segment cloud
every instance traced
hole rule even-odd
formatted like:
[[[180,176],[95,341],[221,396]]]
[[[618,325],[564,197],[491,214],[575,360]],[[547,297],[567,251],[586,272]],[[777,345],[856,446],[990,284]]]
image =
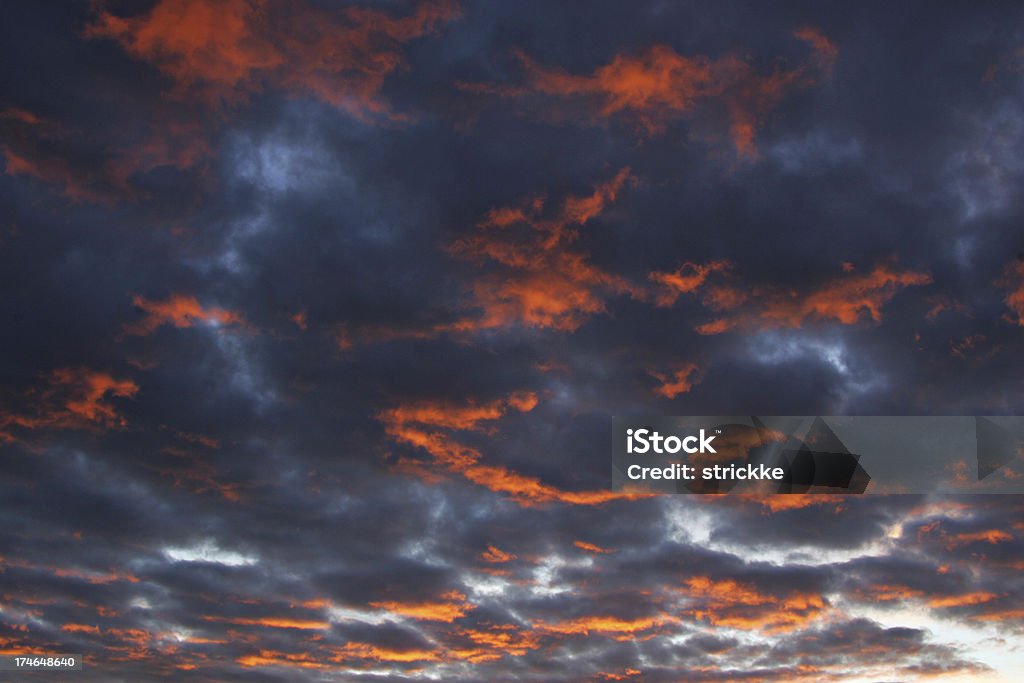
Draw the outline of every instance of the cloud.
[[[244,318],[237,312],[215,307],[203,307],[194,296],[174,294],[163,300],[150,300],[140,296],[133,297],[133,305],[146,313],[145,317],[136,323],[126,325],[124,330],[127,335],[148,336],[164,325],[171,325],[177,328],[189,328],[199,323],[219,327],[245,327]]]
[[[744,499],[763,506],[767,512],[775,512],[821,506],[828,506],[839,510],[845,497],[840,495],[818,494],[790,494],[788,495],[760,496],[751,496]]]
[[[459,16],[454,2],[421,2],[406,16],[397,16],[372,8],[352,6],[334,12],[306,3],[276,2],[272,0],[229,0],[223,3],[206,0],[162,0],[144,14],[125,18],[103,10],[86,30],[87,37],[114,39],[131,57],[153,64],[173,83],[172,96],[196,99],[215,108],[239,104],[268,87],[302,95],[309,94],[364,119],[401,119],[379,95],[386,77],[403,65],[402,46],[408,42],[436,31],[439,26]]]
[[[539,402],[535,394],[520,392],[486,404],[471,403],[462,405],[442,404],[430,402],[401,405],[384,410],[376,417],[383,423],[388,437],[398,443],[426,451],[436,464],[494,492],[507,494],[520,505],[527,506],[557,502],[579,505],[596,505],[623,498],[628,499],[636,496],[608,491],[570,491],[548,484],[536,477],[520,474],[504,466],[482,464],[483,454],[479,449],[456,440],[451,431],[472,431],[493,433],[493,429],[480,423],[497,420],[509,411],[530,412]],[[435,479],[423,463],[405,458],[398,460],[397,470],[415,474],[430,481]]]
[[[288,319],[299,329],[304,332],[308,330],[308,315],[306,311],[300,310],[291,315]]]
[[[574,541],[575,546],[580,549],[590,553],[601,554],[609,553],[614,551],[598,546],[595,544],[579,540]]]
[[[653,371],[649,373],[662,384],[654,388],[655,393],[669,399],[673,399],[680,395],[688,392],[700,381],[699,368],[695,363],[686,363],[668,375]]]
[[[90,202],[108,204],[113,202],[123,187],[113,174],[106,172],[107,165],[84,157],[79,150],[71,151],[79,142],[78,132],[61,123],[44,118],[26,109],[11,107],[0,112],[0,146],[5,158],[5,174],[13,176],[27,176],[58,187],[61,193],[73,203]]]
[[[804,290],[760,286],[744,291],[731,284],[703,284],[702,303],[720,316],[696,326],[696,332],[706,335],[720,334],[735,329],[756,329],[799,328],[810,321],[833,321],[845,325],[853,325],[865,319],[875,323],[882,321],[884,307],[904,288],[931,284],[934,278],[927,272],[899,268],[895,263],[882,261],[876,264],[871,271],[858,274],[845,267],[843,274]]]
[[[507,563],[518,558],[515,554],[506,552],[492,545],[489,545],[486,551],[480,555],[480,558],[487,563]]]
[[[685,587],[680,589],[694,601],[688,612],[694,619],[703,620],[716,626],[745,630],[759,630],[769,634],[790,631],[803,628],[828,616],[829,605],[818,593],[795,591],[782,595],[772,595],[760,592],[755,586],[745,585],[730,579],[704,576],[695,576],[684,581]]]
[[[630,668],[620,672],[601,672],[597,674],[600,680],[618,681],[625,680],[631,677],[643,675],[640,670]]]
[[[24,150],[18,151],[8,146],[3,149],[6,159],[5,172],[9,175],[25,175],[47,183],[59,186],[63,195],[75,202],[89,201],[94,202],[107,202],[108,195],[92,188],[92,181],[75,171],[67,160],[61,156],[51,153]]]
[[[634,635],[657,628],[666,624],[676,623],[678,619],[669,615],[662,615],[629,619],[602,615],[584,617],[551,623],[538,623],[533,626],[539,630],[564,635],[595,635],[632,640]]]
[[[852,264],[844,263],[841,275],[810,286],[803,290],[766,285],[744,287],[736,281],[735,268],[729,262],[713,261],[705,265],[688,263],[671,272],[651,272],[649,278],[665,288],[654,300],[658,306],[667,307],[676,304],[681,294],[695,295],[707,309],[720,314],[718,318],[696,325],[694,329],[702,335],[715,335],[739,328],[763,330],[782,328],[799,328],[809,321],[833,321],[850,326],[866,319],[876,323],[881,322],[883,309],[903,288],[932,284],[934,278],[927,272],[899,268],[894,261],[879,261],[871,271],[858,274]]]
[[[685,263],[676,270],[669,272],[662,272],[654,271],[649,274],[649,279],[661,285],[663,289],[658,294],[655,300],[655,304],[660,307],[669,307],[675,304],[681,294],[692,294],[701,288],[712,273],[728,272],[734,267],[730,262],[723,260],[709,262],[705,264]],[[740,298],[740,303],[745,295],[737,291],[733,295]],[[719,298],[726,292],[717,289]]]
[[[388,424],[403,425],[407,423],[416,423],[456,430],[482,430],[481,423],[498,419],[509,409],[529,412],[536,406],[538,401],[535,394],[528,392],[510,394],[506,399],[497,400],[485,404],[449,405],[434,403],[425,403],[405,405],[389,409],[381,414],[380,418]]]
[[[208,181],[208,161],[215,154],[206,122],[194,112],[183,112],[161,104],[147,122],[125,121],[118,126],[92,128],[77,121],[44,119],[26,110],[10,109],[7,116],[0,116],[0,134],[5,140],[2,150],[6,159],[5,173],[26,176],[57,187],[72,203],[93,203],[110,206],[126,201],[152,199],[151,194],[136,183],[146,174],[157,169],[167,169],[195,171],[198,177]]]
[[[329,622],[321,621],[297,619],[289,617],[270,617],[248,618],[239,617],[227,618],[210,616],[205,618],[211,621],[221,621],[234,625],[262,627],[276,629],[319,630],[324,630],[330,628]]]
[[[451,622],[465,615],[476,606],[467,602],[465,595],[457,591],[451,591],[442,595],[440,601],[418,601],[408,602],[392,601],[372,602],[369,606],[389,611],[399,615],[417,620]]]
[[[946,549],[951,551],[963,546],[979,544],[987,544],[992,545],[1013,541],[1013,536],[1006,531],[996,528],[950,533],[940,519],[920,527],[918,531],[919,538],[939,541]]]
[[[133,143],[115,147],[111,151],[112,158],[107,165],[107,172],[115,186],[123,190],[125,195],[138,197],[138,193],[131,188],[132,179],[138,175],[157,169],[170,168],[182,171],[195,168],[204,173],[206,162],[216,154],[207,129],[201,120],[193,119],[179,120],[170,113],[162,113]]]
[[[1003,277],[996,283],[1008,292],[1003,300],[1007,307],[1012,311],[1012,315],[1007,315],[1006,319],[1016,325],[1024,326],[1024,261],[1019,260],[1005,267]]]
[[[407,650],[400,650],[381,647],[366,643],[348,643],[343,648],[344,653],[359,658],[387,662],[409,662],[438,661],[442,655],[436,651],[419,649]]]
[[[105,585],[117,582],[139,583],[139,579],[133,575],[116,571],[100,571],[84,569],[72,566],[60,566],[49,564],[39,564],[15,558],[3,558],[0,562],[4,567],[35,572],[40,572],[61,579],[77,581],[93,586],[100,585]]]
[[[127,420],[112,399],[135,397],[140,388],[132,379],[118,379],[107,373],[84,368],[59,368],[45,377],[45,386],[30,391],[25,402],[30,407],[27,412],[0,412],[0,441],[16,441],[16,434],[24,431],[81,430],[100,432],[115,429],[124,429],[127,425]]]
[[[186,562],[200,562],[220,564],[227,566],[242,566],[251,565],[257,563],[257,558],[249,556],[233,551],[221,549],[214,541],[209,539],[192,547],[166,548],[163,552],[170,560]]]
[[[504,327],[515,324],[565,331],[577,330],[588,318],[605,311],[605,298],[616,295],[642,296],[641,289],[591,263],[586,253],[571,248],[579,237],[579,229],[601,214],[633,178],[628,167],[620,170],[611,180],[598,184],[591,195],[566,197],[551,217],[545,216],[546,200],[541,197],[530,198],[518,206],[491,209],[480,222],[475,233],[457,240],[449,246],[450,253],[479,265],[491,265],[497,268],[478,277],[472,286],[473,304],[483,311],[479,318],[466,318],[448,326],[451,330],[464,331]]]
[[[542,66],[522,51],[515,52],[525,75],[525,84],[512,86],[464,83],[462,89],[520,100],[550,102],[547,106],[558,107],[560,102],[575,106],[598,122],[622,118],[645,138],[663,135],[671,124],[696,113],[720,112],[728,122],[727,131],[737,155],[746,158],[757,158],[756,133],[764,118],[790,93],[816,85],[829,75],[838,54],[838,46],[816,29],[806,26],[794,32],[793,36],[811,46],[812,53],[806,63],[791,69],[778,68],[767,74],[760,73],[750,60],[736,53],[729,53],[717,58],[681,55],[668,45],[655,45],[641,52],[617,54],[611,61],[588,75],[573,74],[561,69]]]

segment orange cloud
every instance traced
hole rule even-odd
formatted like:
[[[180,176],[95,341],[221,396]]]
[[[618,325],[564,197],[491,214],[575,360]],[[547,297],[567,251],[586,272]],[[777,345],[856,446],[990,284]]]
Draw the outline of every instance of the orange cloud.
[[[569,491],[544,483],[538,478],[519,474],[504,467],[476,465],[465,469],[462,473],[467,479],[496,492],[509,494],[516,502],[525,507],[538,504],[557,502],[579,505],[598,505],[614,500],[646,497],[642,495],[619,493],[601,490],[591,491]]]
[[[676,271],[668,272],[662,272],[654,271],[649,274],[649,279],[661,285],[663,289],[658,294],[655,300],[655,304],[660,307],[668,307],[674,305],[681,294],[687,294],[695,292],[704,285],[709,276],[716,272],[725,272],[731,270],[732,264],[724,259],[703,264],[687,262],[680,266]]]
[[[763,75],[745,57],[729,54],[714,59],[704,56],[682,56],[666,45],[656,45],[639,54],[618,55],[589,75],[572,74],[558,68],[545,68],[523,53],[516,53],[526,75],[525,85],[508,87],[479,84],[462,84],[462,89],[514,98],[538,97],[562,102],[594,119],[604,121],[621,118],[629,123],[641,134],[650,137],[664,133],[669,124],[702,110],[713,116],[720,114],[728,121],[728,132],[738,156],[753,158],[757,156],[755,137],[763,119],[789,93],[815,85],[829,75],[839,52],[836,45],[814,28],[801,28],[793,34],[811,47],[811,55],[805,64],[792,69],[778,69]]]
[[[764,631],[768,633],[779,633],[795,630],[824,617],[829,609],[821,595],[795,591],[781,597],[762,593],[753,586],[728,579],[717,580],[706,576],[696,576],[687,580],[683,592],[694,602],[686,611],[696,619],[705,621],[717,627]]]
[[[388,435],[397,442],[423,449],[435,459],[437,463],[453,471],[463,473],[481,458],[482,454],[475,448],[462,445],[447,435],[439,433],[429,433],[413,427],[387,428]],[[400,462],[400,465],[406,465],[409,472],[421,474],[410,462]]]
[[[51,380],[53,385],[70,388],[71,392],[65,406],[68,415],[88,423],[120,427],[125,426],[125,421],[114,408],[105,401],[108,394],[117,397],[133,397],[138,391],[138,387],[132,380],[118,380],[107,374],[79,369],[62,369],[54,371]]]
[[[721,334],[730,330],[735,326],[730,321],[723,319],[720,319],[700,324],[694,327],[695,331],[702,335],[710,335]]]
[[[44,572],[62,579],[72,579],[78,581],[83,581],[92,585],[104,585],[123,581],[131,583],[138,583],[140,579],[128,573],[112,570],[97,571],[73,567],[62,567],[42,565],[15,558],[6,558],[0,557],[0,572],[7,567],[15,567],[28,570]]]
[[[204,616],[203,620],[221,622],[245,626],[255,626],[280,629],[313,630],[325,630],[330,628],[330,622],[296,619],[284,617],[273,617],[245,618],[241,617],[231,618],[212,616]]]
[[[468,431],[485,432],[494,431],[480,424],[498,419],[511,409],[526,413],[537,405],[537,397],[529,392],[521,392],[487,404],[470,403],[463,406],[429,402],[400,406],[383,411],[376,417],[384,424],[385,432],[394,441],[424,450],[441,466],[495,492],[508,494],[521,505],[526,506],[551,502],[562,502],[571,504],[594,505],[622,498],[634,498],[638,496],[607,491],[567,491],[544,483],[537,478],[519,474],[504,467],[479,464],[483,454],[477,449],[458,442],[448,431]],[[430,482],[432,476],[420,465],[404,459],[398,463],[401,470],[419,475]]]
[[[66,429],[100,431],[126,428],[127,421],[112,402],[111,398],[131,398],[137,394],[139,387],[130,379],[117,379],[108,374],[83,368],[63,368],[52,371],[46,378],[46,387],[29,392],[26,402],[33,408],[27,413],[0,413],[0,440],[15,441],[13,430],[25,430]]]
[[[699,367],[693,363],[687,363],[669,375],[653,371],[650,374],[662,383],[654,389],[655,393],[669,399],[673,399],[680,394],[689,392],[699,381]]]
[[[866,318],[876,323],[882,321],[882,309],[904,288],[931,284],[931,274],[910,270],[901,270],[891,263],[877,263],[871,271],[859,274],[844,269],[843,274],[809,291],[803,292],[763,287],[752,288],[748,296],[738,297],[733,288],[713,287],[703,301],[706,306],[725,315],[694,327],[698,333],[706,335],[718,334],[738,328],[770,329],[783,327],[798,328],[810,320],[833,320],[846,325],[853,325]]]
[[[521,656],[534,649],[539,647],[539,634],[533,632],[521,630],[511,625],[496,625],[485,629],[466,629],[458,631],[458,635],[468,638],[474,645],[482,646],[483,650],[472,652],[471,657],[477,661],[486,661],[496,659],[506,655]]]
[[[976,532],[955,534],[943,534],[944,542],[947,548],[951,549],[965,545],[976,543],[987,543],[993,545],[1000,543],[1012,541],[1014,536],[1006,532],[998,529],[990,529]]]
[[[1009,322],[1024,327],[1024,260],[1019,260],[1005,267],[1004,276],[996,283],[1009,292],[1003,300],[1012,313],[1004,316]]]
[[[487,550],[479,556],[484,561],[490,563],[505,563],[517,559],[515,554],[505,552],[492,545],[489,545]]]
[[[515,392],[505,398],[482,404],[470,402],[464,406],[434,402],[427,402],[403,405],[383,411],[378,417],[387,424],[396,425],[419,424],[448,429],[463,430],[482,430],[481,423],[498,419],[511,409],[521,412],[529,412],[538,404],[537,395],[532,392]]]
[[[315,598],[308,600],[302,601],[298,603],[301,607],[308,609],[325,609],[334,605],[331,601],[325,598]],[[293,608],[294,604],[292,604]]]
[[[466,646],[438,644],[434,649],[414,648],[402,649],[391,646],[359,641],[350,641],[341,646],[317,645],[315,638],[305,642],[306,649],[301,652],[288,653],[274,650],[260,649],[257,653],[244,656],[235,661],[246,667],[288,667],[317,669],[334,667],[338,664],[364,660],[398,663],[437,662],[463,662],[477,663],[494,661],[506,656],[521,656],[539,646],[538,634],[521,631],[510,625],[498,625],[480,629],[453,629],[449,634],[470,645]]]
[[[95,585],[104,585],[123,581],[131,583],[138,583],[139,579],[131,574],[115,571],[93,571],[74,568],[50,568],[37,566],[35,568],[50,572],[55,576],[63,578],[70,578],[85,581],[90,584]]]
[[[402,46],[408,42],[435,31],[442,24],[459,16],[456,4],[444,0],[418,3],[409,15],[397,17],[377,9],[349,6],[334,12],[311,3],[272,0],[161,0],[144,14],[125,18],[103,10],[86,30],[87,37],[113,39],[133,58],[153,64],[173,83],[172,96],[199,100],[214,107],[237,104],[265,88],[277,88],[298,94],[309,94],[366,120],[377,114],[390,119],[398,118],[379,97],[385,78],[403,65]]]
[[[1000,598],[997,594],[985,591],[966,592],[953,595],[941,596],[927,596],[923,591],[902,585],[875,584],[871,586],[867,591],[857,591],[857,598],[871,602],[896,602],[923,601],[930,607],[934,609],[941,609],[971,606],[987,603]]]
[[[769,513],[805,508],[820,505],[830,505],[839,510],[845,500],[845,496],[836,494],[814,494],[801,493],[797,494],[770,494],[766,495],[744,494],[735,495],[738,499],[754,502],[762,506]]]
[[[970,616],[970,620],[985,622],[1018,622],[1024,620],[1024,609],[1006,609],[990,611],[985,613]]]
[[[857,597],[870,602],[879,602],[883,603],[896,602],[903,602],[920,598],[924,595],[923,591],[900,585],[877,584],[872,586],[866,591],[857,591]]]
[[[667,624],[678,623],[679,619],[668,615],[658,615],[649,617],[641,617],[634,619],[625,619],[612,616],[590,616],[553,623],[536,622],[534,628],[541,631],[565,635],[586,635],[597,634],[615,636],[629,636],[660,627]]]
[[[341,653],[364,659],[370,659],[378,661],[399,662],[437,661],[442,658],[443,652],[419,649],[401,650],[377,646],[370,643],[348,642],[341,649]]]
[[[936,520],[921,526],[917,532],[918,541],[923,542],[933,539],[950,551],[966,545],[985,543],[993,545],[1012,541],[1014,537],[1009,533],[1000,529],[986,529],[969,532],[950,533],[942,520]]]
[[[371,602],[370,606],[417,620],[426,621],[437,621],[449,623],[464,616],[477,606],[466,601],[466,596],[458,591],[451,591],[442,595],[440,601],[421,601],[407,602],[391,601]]]
[[[998,595],[990,592],[983,591],[979,591],[949,596],[941,596],[933,597],[928,599],[928,605],[933,608],[948,608],[970,606],[986,603],[998,598]]]
[[[590,196],[568,196],[552,217],[545,217],[546,200],[534,197],[518,207],[492,209],[478,225],[476,233],[458,240],[448,248],[451,254],[479,264],[494,263],[501,271],[481,276],[472,287],[474,304],[482,314],[439,327],[435,331],[468,331],[504,327],[515,324],[573,332],[592,316],[605,311],[605,298],[626,293],[642,299],[643,292],[623,279],[590,263],[588,255],[570,248],[578,238],[580,228],[602,213],[632,179],[629,168],[623,168],[609,181],[598,185]]]
[[[173,295],[162,301],[152,301],[136,295],[133,299],[133,304],[146,313],[145,317],[137,323],[124,326],[125,334],[144,336],[151,334],[162,325],[170,324],[177,328],[188,328],[198,323],[205,323],[220,326],[245,326],[245,322],[241,315],[235,312],[215,307],[205,308],[193,296]]]
[[[886,264],[879,264],[869,273],[840,278],[807,295],[796,312],[787,314],[784,310],[770,313],[788,319],[791,326],[799,326],[798,321],[808,317],[837,320],[845,324],[853,324],[865,316],[876,322],[881,321],[881,310],[884,304],[889,302],[898,290],[905,287],[930,284],[933,280],[929,274],[911,271],[899,271]]]
[[[316,656],[304,653],[287,653],[269,650],[260,650],[258,654],[242,656],[236,660],[241,666],[249,668],[254,667],[264,667],[275,666],[314,669],[322,669],[332,667],[331,663],[322,660]]]
[[[615,552],[612,550],[606,549],[594,544],[584,541],[578,540],[573,542],[576,547],[588,552],[596,554],[605,554]]]
[[[289,320],[301,330],[305,332],[308,328],[308,318],[306,310],[300,310],[289,317]]]

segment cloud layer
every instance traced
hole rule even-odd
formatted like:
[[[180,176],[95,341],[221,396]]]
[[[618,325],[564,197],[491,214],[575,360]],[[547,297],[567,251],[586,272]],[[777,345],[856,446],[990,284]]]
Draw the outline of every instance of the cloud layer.
[[[1021,668],[1023,509],[1019,496],[642,496],[610,492],[609,416],[617,414],[1015,414],[1021,410],[1019,362],[1024,312],[1021,219],[1020,8],[1014,5],[879,8],[820,4],[779,6],[600,3],[586,10],[557,3],[350,3],[160,0],[148,3],[24,4],[3,9],[0,207],[0,370],[0,652],[80,652],[87,658],[81,681],[209,680],[726,681],[1012,680]]]

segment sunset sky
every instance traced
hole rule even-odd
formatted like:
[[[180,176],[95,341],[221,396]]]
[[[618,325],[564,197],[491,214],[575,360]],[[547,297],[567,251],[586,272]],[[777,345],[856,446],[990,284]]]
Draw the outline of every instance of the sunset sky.
[[[1020,3],[633,2],[236,0],[2,2],[0,10],[0,653],[82,653],[87,664],[74,681],[302,681],[805,682],[1020,681],[1024,671],[1024,496],[639,496],[611,491],[611,415],[1017,415],[1024,404],[1024,12]],[[1002,474],[1024,477],[1020,458]]]

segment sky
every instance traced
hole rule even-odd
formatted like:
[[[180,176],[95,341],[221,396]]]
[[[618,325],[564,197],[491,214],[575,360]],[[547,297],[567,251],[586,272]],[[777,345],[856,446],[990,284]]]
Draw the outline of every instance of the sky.
[[[82,653],[81,681],[577,681],[804,682],[1017,681],[1024,670],[1024,498],[1008,495],[639,495],[610,490],[611,415],[1019,415],[1024,341],[1024,10],[1019,3],[637,2],[230,0],[96,1],[0,4],[0,653]],[[1003,475],[1024,475],[1019,459]]]

